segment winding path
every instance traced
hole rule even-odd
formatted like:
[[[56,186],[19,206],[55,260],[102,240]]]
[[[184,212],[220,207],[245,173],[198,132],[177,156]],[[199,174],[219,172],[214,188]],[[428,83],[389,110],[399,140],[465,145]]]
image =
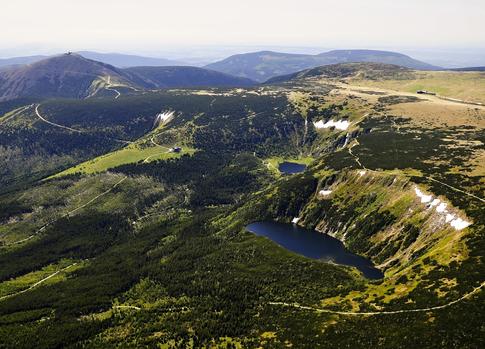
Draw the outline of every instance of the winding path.
[[[115,99],[118,99],[120,97],[121,93],[113,87],[116,85],[111,84],[111,76],[108,76],[107,82],[107,86],[106,89],[112,91],[114,91],[116,94]]]
[[[81,133],[85,132],[80,130],[58,124],[50,121],[46,119],[40,114],[39,109],[40,104],[37,104],[35,107],[35,112],[38,118],[42,120],[44,122],[53,126],[64,129],[74,132]]]
[[[62,218],[69,217],[75,212],[87,206],[99,198],[107,194],[117,187],[120,184],[128,178],[125,176],[111,187],[109,189],[98,195],[82,205],[64,214],[58,218],[48,222],[45,224],[31,235],[26,238],[16,241],[3,245],[4,246],[10,246],[22,243],[27,241],[33,238],[37,235],[43,231],[50,225]]]
[[[39,110],[40,104],[35,105],[35,112],[38,118],[42,121],[52,126],[64,129],[70,131],[80,133],[88,133],[90,132],[86,131],[76,129],[66,126],[55,123],[50,121],[46,119],[40,114]],[[130,144],[134,142],[128,141],[115,138],[113,138],[105,136],[104,138],[114,141],[126,144]]]
[[[360,144],[356,138],[355,141],[357,143],[352,144],[348,149],[349,154],[351,155],[360,167],[366,170],[368,169],[360,162],[360,158],[352,152],[352,148],[355,146]]]
[[[156,135],[153,135],[150,139],[150,141],[154,146],[162,148],[166,150],[163,152],[151,155],[144,159],[143,163],[148,163],[150,158],[154,157],[170,152],[170,150],[168,147],[158,144],[154,139]]]
[[[366,316],[383,315],[387,315],[409,313],[427,312],[447,308],[468,298],[479,292],[485,285],[485,280],[481,285],[475,288],[470,292],[455,300],[450,302],[443,305],[424,308],[414,309],[409,309],[390,311],[361,312],[342,311],[338,311],[326,309],[311,307],[307,306],[303,306],[297,303],[274,302],[270,302],[267,304],[273,305],[277,305],[296,308],[298,309],[314,311],[318,313],[325,313],[341,315],[354,316]]]
[[[29,291],[45,282],[46,281],[62,272],[63,272],[78,264],[78,262],[76,262],[55,272],[40,280],[29,287],[23,290],[10,294],[0,297],[0,301],[22,294]]]
[[[49,226],[55,222],[59,219],[71,216],[72,214],[85,207],[89,205],[101,197],[109,193],[128,178],[125,176],[111,187],[107,190],[91,199],[87,202],[80,206],[64,214],[58,218],[54,220],[48,222],[39,228],[39,229],[29,236],[20,240],[15,241],[4,245],[0,245],[0,247],[6,247],[19,244],[30,240],[43,231]],[[39,109],[40,104],[37,104],[35,108],[36,115],[43,121],[53,126],[58,127],[72,131],[81,133],[85,131],[78,130],[65,126],[54,123],[47,120],[40,114]],[[152,136],[150,140],[152,144],[159,147],[164,148],[168,150],[168,148],[161,145],[155,142],[154,137],[156,136]],[[148,162],[150,158],[163,154],[164,153],[160,153],[149,156],[143,160],[144,164]],[[129,142],[127,141],[121,141],[124,142]],[[27,107],[34,106],[31,105]]]

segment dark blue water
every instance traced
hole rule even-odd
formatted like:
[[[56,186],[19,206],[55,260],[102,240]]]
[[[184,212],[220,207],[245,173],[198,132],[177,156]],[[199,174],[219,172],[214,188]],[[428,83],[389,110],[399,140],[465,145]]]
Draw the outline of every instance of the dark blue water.
[[[361,256],[354,254],[347,250],[341,241],[330,236],[313,230],[305,229],[293,224],[288,224],[273,222],[257,222],[251,224],[246,227],[248,231],[260,236],[265,236],[285,248],[299,254],[310,258],[317,259],[327,262],[356,267],[366,277],[370,279],[379,279],[383,277],[383,273],[379,269],[375,268],[371,261]]]
[[[286,161],[279,164],[279,171],[286,174],[293,174],[302,172],[306,169],[306,165],[290,162],[286,162]]]

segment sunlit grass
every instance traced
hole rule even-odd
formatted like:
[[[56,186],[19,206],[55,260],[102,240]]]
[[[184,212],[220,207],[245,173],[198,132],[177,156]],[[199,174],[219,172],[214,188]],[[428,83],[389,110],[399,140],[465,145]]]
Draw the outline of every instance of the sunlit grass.
[[[63,259],[57,263],[48,265],[39,270],[31,272],[21,276],[0,283],[0,298],[14,294],[28,289],[37,283],[58,271],[63,269],[74,263],[74,261],[69,259]],[[82,267],[82,263],[79,263],[69,268],[42,282],[42,285],[47,285],[56,283],[62,281],[66,278],[66,273],[70,273]]]
[[[181,153],[170,152],[168,147],[155,146],[143,148],[137,144],[131,144],[121,149],[84,162],[57,174],[52,177],[58,177],[70,174],[77,173],[89,174],[103,172],[107,170],[121,165],[143,161],[148,162],[159,160],[164,160],[173,158],[177,158],[185,154],[192,155],[195,151],[195,149],[183,146]]]

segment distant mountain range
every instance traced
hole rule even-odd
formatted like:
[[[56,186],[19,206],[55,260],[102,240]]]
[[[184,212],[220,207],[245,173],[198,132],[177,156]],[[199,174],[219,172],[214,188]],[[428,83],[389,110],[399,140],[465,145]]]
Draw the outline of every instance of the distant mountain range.
[[[222,72],[236,76],[246,77],[261,82],[263,82],[273,77],[292,73],[310,68],[333,64],[355,62],[371,62],[397,65],[413,69],[422,70],[439,70],[443,68],[423,62],[414,59],[406,55],[394,52],[371,50],[335,50],[315,55],[297,54],[293,54],[265,51],[235,55],[218,62],[207,65],[206,68]]]
[[[101,53],[89,51],[81,51],[76,53],[86,58],[94,60],[122,68],[126,67],[143,66],[185,66],[189,64],[184,62],[160,58],[148,57],[115,53]],[[34,63],[48,58],[58,56],[34,55],[35,56],[16,57],[4,59],[0,59],[0,67],[15,65],[28,64]]]
[[[48,98],[52,97],[83,98],[96,95],[101,90],[115,87],[119,89],[132,89],[182,87],[198,87],[215,86],[219,87],[248,86],[256,83],[246,78],[235,77],[222,73],[201,68],[189,67],[142,67],[123,69],[117,68],[111,65],[86,58],[78,54],[65,54],[58,56],[52,57],[30,64],[0,68],[0,101],[4,101],[24,97]]]
[[[394,72],[399,69],[436,70],[444,69],[414,59],[403,54],[385,51],[363,50],[336,50],[315,55],[293,54],[266,51],[235,55],[202,68],[187,66],[167,66],[167,64],[181,63],[163,59],[119,54],[105,54],[85,51],[81,54],[72,53],[48,57],[42,56],[19,57],[0,61],[0,101],[10,100],[22,97],[37,98],[63,97],[70,98],[84,98],[97,95],[101,90],[124,89],[145,89],[207,87],[246,87],[262,82],[277,83],[312,74],[323,75],[335,73],[335,64],[359,62],[377,64],[378,70],[382,72],[382,67],[391,67]],[[338,75],[342,76],[348,69],[358,69],[358,65],[338,66]],[[484,67],[452,69],[459,71],[484,71]]]
[[[450,69],[448,70],[455,71],[485,71],[485,66],[480,66],[482,67],[472,67],[456,68]]]
[[[0,59],[0,68],[7,67],[14,65],[18,65],[29,64],[48,58],[48,56],[42,55],[35,55],[31,56],[28,56],[16,57]]]

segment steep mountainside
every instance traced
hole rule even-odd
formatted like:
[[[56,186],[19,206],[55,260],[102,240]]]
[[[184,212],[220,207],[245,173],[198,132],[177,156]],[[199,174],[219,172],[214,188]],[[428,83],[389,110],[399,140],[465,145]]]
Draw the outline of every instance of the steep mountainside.
[[[250,86],[256,84],[249,79],[231,76],[227,74],[205,69],[193,67],[140,67],[120,69],[113,66],[86,58],[77,54],[66,54],[50,58],[28,65],[6,67],[0,70],[0,102],[24,97],[35,98],[46,98],[57,97],[81,99],[106,94],[112,95],[118,98],[122,92],[133,92],[139,89],[147,88],[151,89],[173,87],[191,87],[200,86],[209,87]]]
[[[24,97],[58,97],[85,98],[90,94],[94,83],[101,78],[110,77],[113,82],[116,81],[119,83],[130,84],[123,75],[121,71],[114,67],[109,65],[88,59],[76,54],[65,54],[63,55],[50,58],[29,65],[14,67],[0,71],[0,101]]]
[[[262,82],[276,76],[288,74],[309,68],[325,65],[350,62],[370,62],[392,64],[414,69],[425,70],[435,70],[439,68],[412,58],[402,54],[393,52],[370,50],[336,50],[314,55],[291,54],[266,51],[235,55],[218,62],[212,63],[205,67],[233,75],[247,77]]]

